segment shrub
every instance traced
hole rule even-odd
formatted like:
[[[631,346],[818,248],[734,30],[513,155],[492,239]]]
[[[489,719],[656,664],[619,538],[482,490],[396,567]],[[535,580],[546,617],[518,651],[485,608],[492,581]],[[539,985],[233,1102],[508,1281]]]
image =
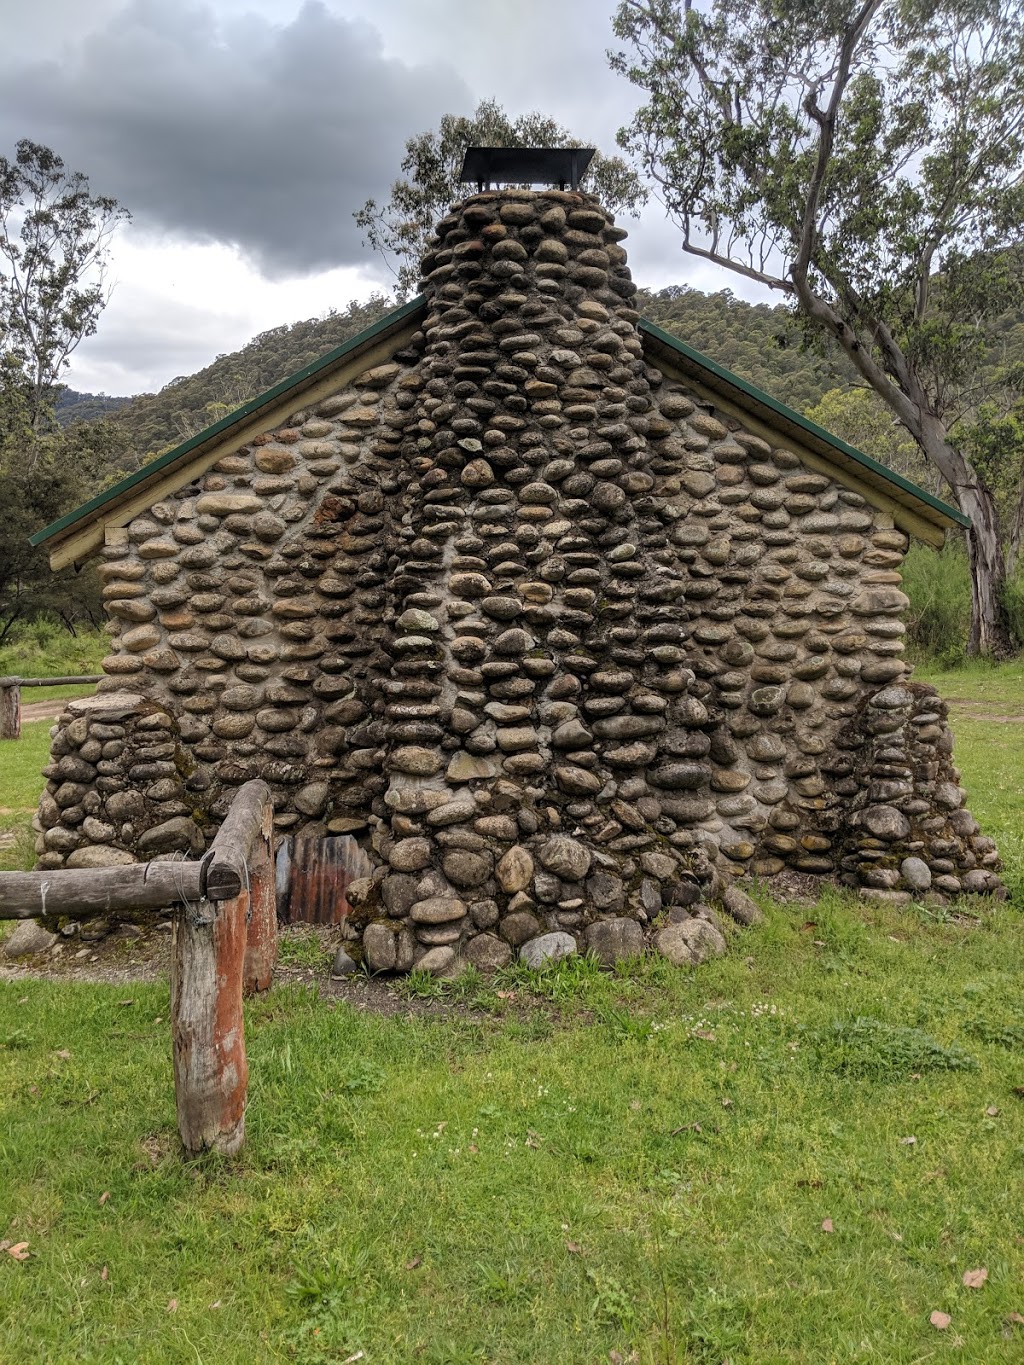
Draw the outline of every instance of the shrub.
[[[930,1070],[977,1070],[977,1061],[956,1045],[944,1046],[933,1037],[919,1029],[889,1024],[871,1017],[858,1017],[852,1020],[837,1020],[827,1029],[811,1033],[808,1040],[818,1055],[822,1065],[833,1071],[885,1079],[895,1079]]]
[[[966,551],[962,542],[951,537],[940,552],[915,543],[911,545],[903,565],[903,587],[911,601],[907,616],[909,646],[914,653],[926,656],[945,667],[952,667],[962,662],[966,655],[971,613],[971,579]]]

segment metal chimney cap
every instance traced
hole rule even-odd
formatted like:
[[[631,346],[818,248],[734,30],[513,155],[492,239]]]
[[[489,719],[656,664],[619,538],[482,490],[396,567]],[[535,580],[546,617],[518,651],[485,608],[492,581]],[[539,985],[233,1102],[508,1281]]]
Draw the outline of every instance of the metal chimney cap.
[[[563,190],[567,187],[576,190],[595,153],[594,148],[514,148],[468,147],[459,178],[460,182],[476,182],[481,193],[486,185],[499,183],[559,185]]]

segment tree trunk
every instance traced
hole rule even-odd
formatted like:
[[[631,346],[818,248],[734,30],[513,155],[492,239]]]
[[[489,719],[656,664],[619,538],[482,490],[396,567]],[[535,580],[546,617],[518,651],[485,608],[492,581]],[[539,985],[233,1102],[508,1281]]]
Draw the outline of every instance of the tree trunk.
[[[972,527],[967,536],[972,592],[972,609],[968,648],[969,655],[1002,658],[1009,657],[1014,651],[1005,604],[1006,570],[1000,534],[998,513],[992,493],[982,485],[972,483],[957,489],[960,509],[972,518]]]
[[[1007,562],[1007,573],[1010,578],[1014,575],[1018,562],[1022,540],[1024,536],[1024,484],[1019,491],[1010,534]]]

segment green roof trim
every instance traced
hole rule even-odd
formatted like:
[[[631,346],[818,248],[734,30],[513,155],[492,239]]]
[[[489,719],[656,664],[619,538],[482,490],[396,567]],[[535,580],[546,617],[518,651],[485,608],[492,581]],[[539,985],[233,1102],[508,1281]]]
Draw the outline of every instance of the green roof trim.
[[[968,528],[972,525],[969,517],[834,435],[757,387],[742,379],[653,323],[640,319],[639,330],[683,357],[691,365],[705,372],[721,385],[741,393],[817,440],[826,444],[861,467],[870,475],[881,479],[959,526]]]
[[[31,545],[39,545],[68,530],[101,508],[171,467],[212,440],[226,433],[300,385],[304,385],[363,347],[386,337],[389,332],[397,330],[424,306],[424,298],[419,296],[408,303],[390,311],[375,323],[202,431],[149,463],[30,537]]]

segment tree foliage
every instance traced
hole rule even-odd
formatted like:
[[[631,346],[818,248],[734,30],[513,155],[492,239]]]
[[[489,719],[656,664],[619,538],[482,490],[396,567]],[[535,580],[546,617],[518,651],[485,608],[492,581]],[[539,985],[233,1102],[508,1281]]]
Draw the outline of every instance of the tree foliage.
[[[944,483],[928,465],[915,441],[873,390],[866,387],[846,387],[831,390],[805,412],[809,419],[881,463],[894,472],[942,496],[947,493]]]
[[[33,458],[31,468],[25,458],[26,445],[19,439],[0,444],[0,504],[4,509],[4,531],[0,539],[0,643],[20,624],[46,614],[58,618],[73,635],[81,624],[97,627],[102,619],[99,582],[92,564],[80,572],[70,567],[57,573],[50,570],[46,550],[29,545],[29,536],[94,495],[100,488],[121,475],[128,452],[124,434],[107,421],[31,435]]]
[[[131,216],[112,197],[92,195],[86,176],[68,172],[61,157],[45,146],[23,139],[18,143],[13,161],[0,156],[0,348],[10,381],[14,370],[27,391],[30,426],[38,431],[47,421],[55,390],[76,346],[93,332],[105,303],[104,274],[110,239],[117,224]]]
[[[0,503],[4,510],[4,533],[0,538],[0,641],[22,620],[51,611],[72,631],[81,619],[97,625],[100,616],[98,584],[93,573],[52,575],[45,552],[28,545],[29,535],[90,495],[118,471],[128,451],[123,433],[104,422],[61,430],[54,417],[61,375],[80,340],[94,332],[105,301],[102,278],[111,231],[127,215],[112,198],[93,195],[84,176],[67,172],[61,159],[48,148],[25,140],[18,143],[14,161],[0,157]]]
[[[713,0],[705,14],[687,0],[621,0],[615,19],[616,32],[633,50],[612,55],[613,64],[649,96],[619,140],[640,158],[682,231],[685,250],[778,290],[810,327],[837,341],[858,373],[904,424],[975,524],[969,540],[974,583],[973,648],[1004,653],[1010,644],[1001,598],[1005,577],[998,507],[982,473],[952,440],[949,429],[979,402],[978,379],[989,343],[989,320],[1024,298],[1024,9],[1019,0]]]
[[[536,111],[512,119],[495,100],[482,101],[472,116],[444,115],[437,131],[426,131],[408,140],[401,168],[404,177],[394,182],[388,201],[381,206],[371,198],[354,215],[370,246],[383,254],[395,276],[397,297],[404,299],[415,291],[420,262],[435,223],[465,191],[459,188],[458,176],[467,147],[565,147],[586,145],[554,120]],[[605,206],[614,211],[636,211],[647,195],[638,178],[623,159],[595,154],[584,180],[584,187],[600,196]]]

